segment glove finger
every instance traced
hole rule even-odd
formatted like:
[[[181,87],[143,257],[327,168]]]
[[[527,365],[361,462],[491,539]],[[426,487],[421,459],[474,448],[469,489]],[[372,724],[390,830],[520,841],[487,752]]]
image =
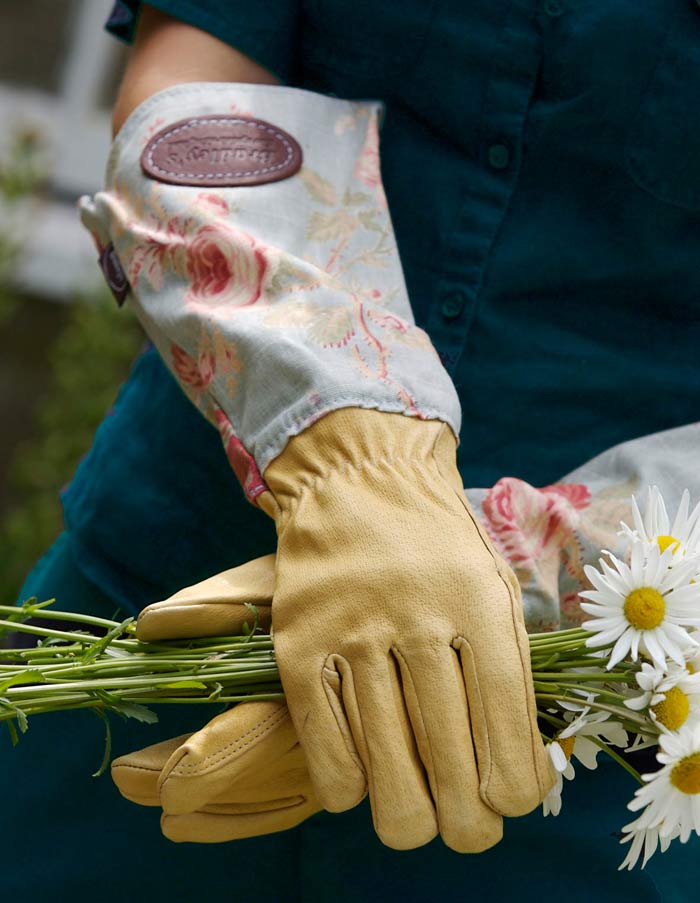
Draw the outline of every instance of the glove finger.
[[[446,845],[459,852],[480,852],[498,843],[502,836],[502,818],[484,804],[479,794],[480,778],[473,747],[470,714],[459,660],[455,651],[447,643],[422,641],[412,646],[394,647],[393,651],[399,663],[406,703],[422,760],[426,768],[435,805],[440,833]]]
[[[486,803],[496,811],[508,816],[520,816],[532,811],[542,800],[552,785],[553,778],[547,755],[539,734],[527,636],[522,621],[519,593],[506,573],[502,578],[511,594],[512,607],[510,616],[502,604],[483,607],[491,615],[480,623],[476,622],[468,638],[456,636],[452,645],[459,651],[472,719],[473,733],[482,780],[481,794]],[[505,613],[499,620],[494,614],[499,610]]]
[[[320,810],[319,805],[313,801],[295,798],[280,801],[280,806],[272,811],[231,814],[207,811],[175,816],[164,814],[161,819],[161,829],[165,837],[175,842],[219,843],[274,833],[293,828]]]
[[[283,636],[276,638],[277,659],[287,702],[307,764],[314,792],[322,808],[334,812],[346,811],[357,805],[367,795],[367,783],[364,768],[354,741],[342,703],[340,675],[336,671],[322,668],[317,661],[302,660],[291,651],[289,655],[285,654]]]
[[[334,669],[340,672],[343,702],[357,748],[366,770],[373,821],[377,835],[385,845],[395,849],[412,849],[428,843],[438,834],[437,817],[404,703],[397,666],[391,654],[387,652],[386,658],[352,666],[340,655],[333,655],[323,672]]]
[[[111,766],[111,774],[113,781],[122,795],[130,801],[145,806],[160,806],[160,801],[157,785],[162,769],[175,750],[188,740],[190,735],[186,734],[147,747],[114,760]]]
[[[174,751],[163,767],[158,783],[160,802],[166,814],[178,815],[196,812],[218,798],[238,782],[255,782],[257,776],[263,776],[270,764],[286,754],[298,743],[286,705],[282,702],[266,701],[240,704],[216,717]]]
[[[258,626],[268,631],[271,623],[270,610],[275,581],[275,556],[271,554],[250,561],[181,590],[165,600],[148,606],[140,613],[137,624],[137,637],[143,641],[211,636],[236,635],[242,633],[244,623],[253,628],[256,615],[244,603],[256,606],[258,613]]]

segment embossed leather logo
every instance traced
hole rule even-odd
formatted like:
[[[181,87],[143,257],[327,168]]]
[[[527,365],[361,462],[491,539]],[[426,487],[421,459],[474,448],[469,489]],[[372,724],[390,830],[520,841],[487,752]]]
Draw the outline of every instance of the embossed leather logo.
[[[302,151],[297,141],[289,134],[272,124],[259,119],[229,115],[195,117],[174,123],[157,133],[147,144],[140,159],[143,171],[152,178],[171,184],[219,187],[263,184],[288,178],[298,171],[302,163]]]

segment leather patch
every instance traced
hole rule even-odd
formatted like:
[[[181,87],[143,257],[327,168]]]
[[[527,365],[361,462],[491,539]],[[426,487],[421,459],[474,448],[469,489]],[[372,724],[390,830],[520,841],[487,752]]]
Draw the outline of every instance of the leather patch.
[[[122,306],[126,297],[130,290],[130,286],[124,270],[120,262],[112,243],[110,242],[103,250],[98,259],[99,265],[109,288],[117,302],[118,306]]]
[[[144,149],[141,158],[142,170],[149,176],[164,183],[194,186],[224,187],[265,184],[289,178],[300,169],[302,162],[302,150],[297,141],[290,135],[274,125],[259,119],[229,115],[196,117],[173,123],[153,136]]]

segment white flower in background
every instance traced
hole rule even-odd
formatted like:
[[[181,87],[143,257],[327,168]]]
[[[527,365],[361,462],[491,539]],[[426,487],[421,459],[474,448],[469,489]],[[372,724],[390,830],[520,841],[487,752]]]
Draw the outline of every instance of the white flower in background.
[[[591,601],[581,603],[581,608],[595,618],[583,623],[582,627],[596,634],[585,642],[591,648],[613,645],[606,667],[610,669],[629,655],[636,662],[640,651],[660,667],[664,667],[667,656],[680,665],[685,664],[684,651],[699,645],[684,628],[700,625],[700,583],[691,582],[697,571],[697,562],[693,559],[682,561],[670,568],[673,552],[672,546],[662,552],[658,546],[649,546],[646,557],[644,544],[636,542],[632,546],[630,567],[608,551],[611,565],[603,558],[599,559],[602,573],[589,564],[583,569],[595,589],[581,592],[580,596]]]
[[[684,844],[693,832],[700,835],[700,724],[696,721],[685,726],[675,733],[660,734],[657,760],[662,766],[656,773],[643,775],[644,785],[638,789],[628,807],[632,812],[643,810],[637,819],[624,827],[623,831],[631,837],[633,846],[623,864],[630,868],[636,862],[643,845],[655,848],[654,832],[658,832],[658,839],[664,849],[670,841],[678,837]],[[639,833],[643,835],[643,843],[638,838]],[[645,860],[654,852],[652,848]]]
[[[634,529],[622,521],[620,535],[625,535],[632,540],[640,542],[647,548],[657,546],[662,552],[671,547],[674,552],[674,563],[687,557],[700,555],[700,503],[689,513],[690,494],[686,488],[683,492],[676,516],[671,524],[663,498],[657,486],[648,488],[643,516],[634,497],[632,501]]]
[[[627,746],[628,734],[621,725],[611,720],[609,712],[597,712],[591,713],[587,706],[577,717],[568,713],[563,717],[574,719],[546,747],[556,772],[556,782],[543,801],[543,814],[557,816],[561,810],[561,797],[564,779],[571,780],[576,776],[572,758],[576,758],[582,765],[592,771],[597,768],[597,754],[603,750],[590,738],[598,738],[609,744],[623,748]],[[588,701],[593,700],[590,695]]]
[[[670,663],[667,668],[660,668],[644,662],[640,671],[635,675],[638,685],[644,691],[641,695],[625,700],[625,705],[636,712],[648,709],[651,719],[666,730],[675,731],[681,728],[691,717],[700,715],[700,673],[691,673],[685,665],[681,666]]]

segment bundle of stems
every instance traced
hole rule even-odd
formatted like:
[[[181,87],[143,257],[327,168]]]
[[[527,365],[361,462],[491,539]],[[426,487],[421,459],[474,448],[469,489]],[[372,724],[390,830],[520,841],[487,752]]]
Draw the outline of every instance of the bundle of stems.
[[[137,638],[134,618],[117,621],[49,608],[52,603],[30,599],[20,607],[0,606],[0,634],[26,634],[27,645],[0,648],[0,722],[6,722],[14,744],[27,728],[29,718],[40,713],[90,708],[106,721],[108,713],[152,723],[158,719],[150,706],[200,704],[221,707],[246,701],[284,698],[271,637],[255,625],[242,635],[143,643]],[[621,686],[634,686],[639,663],[622,663],[613,670],[605,670],[605,660],[584,646],[589,634],[581,628],[529,635],[535,694],[545,740],[566,728],[574,711],[605,711],[634,735],[649,727],[642,715],[624,706]],[[636,771],[618,753],[596,738],[603,749],[638,779]],[[107,747],[103,769],[110,758]]]

